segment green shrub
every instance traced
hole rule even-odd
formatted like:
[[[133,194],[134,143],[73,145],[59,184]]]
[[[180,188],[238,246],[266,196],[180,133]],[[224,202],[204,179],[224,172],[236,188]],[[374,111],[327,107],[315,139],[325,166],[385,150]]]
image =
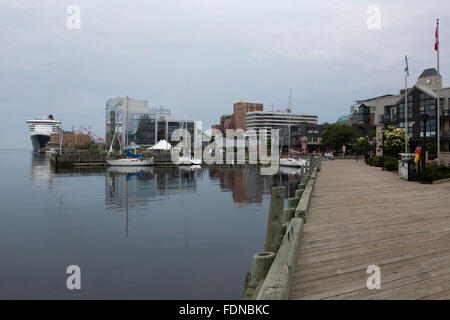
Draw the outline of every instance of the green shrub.
[[[378,155],[377,155],[375,156],[374,157],[372,163],[373,166],[377,167],[381,167],[382,165],[382,157]]]
[[[398,161],[396,160],[387,160],[389,161],[385,161],[384,167],[389,171],[394,171],[398,170]]]
[[[443,166],[439,167],[435,164],[430,165],[429,163],[426,168],[426,180],[429,181],[442,180],[440,179],[450,178],[450,166]]]
[[[385,156],[384,161],[384,166],[386,169],[391,171],[398,170],[398,159],[394,157],[390,156]],[[373,159],[372,165],[376,167],[382,167],[383,165],[383,157],[378,155],[376,155]]]

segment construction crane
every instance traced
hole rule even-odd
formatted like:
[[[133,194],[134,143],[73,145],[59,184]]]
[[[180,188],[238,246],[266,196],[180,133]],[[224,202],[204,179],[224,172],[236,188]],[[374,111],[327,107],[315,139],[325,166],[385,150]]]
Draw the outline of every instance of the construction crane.
[[[90,126],[89,125],[87,129],[85,126],[80,125],[79,128],[79,132],[84,133],[90,136],[91,139],[96,143],[103,143],[105,139],[97,135],[91,130],[93,128]],[[76,131],[73,125],[72,127],[72,131],[74,132]]]

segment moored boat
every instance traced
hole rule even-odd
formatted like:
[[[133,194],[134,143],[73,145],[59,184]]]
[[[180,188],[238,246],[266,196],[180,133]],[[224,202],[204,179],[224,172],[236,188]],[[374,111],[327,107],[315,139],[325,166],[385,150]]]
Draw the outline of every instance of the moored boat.
[[[52,133],[58,133],[61,128],[61,121],[54,119],[53,115],[48,115],[48,117],[44,115],[41,119],[27,120],[26,123],[29,124],[29,131],[32,144],[33,148],[33,151],[39,151],[44,149],[49,141],[50,141],[50,137]]]
[[[308,161],[307,161],[303,159],[285,158],[281,158],[279,162],[280,166],[293,167],[297,167],[308,166]]]
[[[153,158],[148,159],[130,158],[123,158],[125,159],[110,160],[106,160],[107,163],[112,166],[150,166],[154,165]]]

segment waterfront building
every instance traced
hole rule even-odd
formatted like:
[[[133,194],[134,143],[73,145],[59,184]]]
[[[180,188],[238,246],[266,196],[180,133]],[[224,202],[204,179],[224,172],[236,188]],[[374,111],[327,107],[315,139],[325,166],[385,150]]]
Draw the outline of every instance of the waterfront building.
[[[374,137],[376,133],[376,123],[377,110],[383,109],[383,106],[388,105],[400,98],[400,95],[396,96],[390,94],[372,98],[363,100],[356,100],[354,104],[350,107],[350,114],[342,116],[337,120],[337,124],[344,124],[352,126],[355,129],[357,137]]]
[[[92,140],[88,134],[84,134],[77,131],[69,132],[71,131],[66,131],[62,134],[61,132],[51,134],[50,139],[48,146],[56,149],[60,147],[61,141],[61,134],[62,136],[62,146],[68,148],[73,148],[77,146],[82,146],[87,144]]]
[[[307,115],[291,113],[289,109],[284,111],[268,112],[257,111],[248,113],[246,125],[247,130],[255,130],[257,135],[261,129],[266,129],[268,137],[270,137],[272,129],[279,129],[280,144],[284,146],[288,147],[289,143],[289,127],[292,134],[292,129],[296,126],[302,126],[306,124],[317,125],[318,121],[318,117],[314,115]],[[291,140],[295,137],[291,134]]]
[[[234,129],[233,115],[232,114],[229,114],[221,116],[220,121],[220,129],[222,132],[226,132],[226,130],[230,129]]]
[[[270,131],[272,129],[281,129],[286,128],[290,126],[298,125],[306,123],[311,124],[318,124],[318,117],[315,115],[309,115],[293,113],[288,109],[284,111],[269,112],[263,111],[259,111],[249,112],[246,116],[246,129],[253,129],[257,131],[259,129],[266,129]]]
[[[220,120],[220,124],[216,124],[211,127],[217,129],[225,135],[227,129],[241,129],[246,131],[246,117],[247,113],[255,111],[263,111],[263,104],[250,102],[244,99],[240,99],[235,101],[233,105],[233,114],[226,114],[221,116]]]
[[[291,148],[297,151],[310,152],[324,152],[325,148],[322,142],[322,135],[325,131],[328,126],[327,124],[320,124],[302,123],[291,126],[291,135],[290,133],[291,140],[290,144]],[[284,142],[283,145],[287,145]]]
[[[118,129],[118,137],[121,145],[124,148],[133,144],[143,147],[149,147],[154,145],[160,140],[164,139],[169,142],[172,142],[172,134],[175,129],[182,128],[187,129],[191,135],[192,144],[199,136],[200,125],[198,121],[190,120],[180,120],[172,118],[170,109],[160,108],[148,108],[148,100],[139,100],[127,97],[125,98],[117,97],[113,99],[109,99],[106,103],[106,145],[110,145],[117,125]]]
[[[450,88],[442,88],[442,81],[437,81],[438,77],[442,79],[441,75],[438,76],[437,70],[433,68],[424,70],[413,87],[408,89],[407,98],[408,114],[407,114],[409,142],[409,152],[414,152],[415,148],[423,143],[423,123],[420,117],[426,113],[429,117],[426,124],[427,129],[425,139],[428,142],[436,142],[437,138],[437,97],[440,96],[440,127],[441,143],[447,150],[450,146],[450,108],[449,104],[450,94]],[[376,129],[377,143],[377,154],[382,154],[381,148],[382,132],[387,126],[391,125],[397,128],[404,128],[405,124],[405,92],[403,88],[397,95],[387,95],[364,101],[360,101],[362,105],[370,108],[370,112],[373,116]]]
[[[316,137],[311,135],[308,136],[306,128],[319,128],[317,115],[309,115],[292,113],[289,109],[282,111],[270,112],[262,111],[256,111],[247,113],[246,118],[246,126],[247,130],[254,130],[258,134],[260,129],[266,129],[268,137],[270,137],[272,129],[279,129],[280,145],[287,149],[291,144],[291,148],[295,148],[305,150],[308,143],[319,143]],[[307,141],[301,141],[303,136]],[[315,129],[311,129],[310,131],[315,131]],[[291,131],[289,135],[289,127]],[[291,140],[289,143],[289,136]]]
[[[118,136],[120,143],[123,147],[130,145],[132,142],[138,145],[149,146],[156,143],[155,129],[156,115],[151,113],[148,107],[148,100],[139,100],[127,97],[126,98],[116,97],[117,98],[109,99],[106,103],[106,128],[105,139],[106,145],[110,145],[117,125],[118,129]]]
[[[232,117],[233,121],[233,129],[241,129],[246,132],[247,128],[247,115],[252,112],[263,112],[263,104],[257,103],[248,102],[248,101],[244,99],[240,99],[233,103],[233,113]]]
[[[192,120],[179,120],[172,118],[166,118],[160,119],[157,123],[157,128],[156,135],[157,141],[161,140],[165,140],[173,145],[175,145],[180,139],[174,140],[173,141],[172,136],[173,132],[177,129],[185,129],[189,132],[191,140],[191,148],[197,147],[201,146],[202,130],[200,121]]]
[[[242,129],[243,131],[254,130],[257,134],[260,129],[267,129],[269,138],[272,129],[278,129],[280,136],[280,145],[289,146],[289,126],[291,129],[291,138],[292,146],[297,145],[300,149],[302,145],[305,150],[309,144],[314,149],[320,148],[321,144],[320,136],[323,131],[322,126],[318,125],[318,116],[312,115],[293,113],[288,109],[281,111],[263,111],[263,104],[254,103],[241,99],[233,103],[233,115],[222,115],[219,123],[211,127],[219,130],[225,135],[227,129]],[[311,132],[320,132],[319,137]],[[303,135],[299,138],[299,132]],[[308,135],[308,124],[310,129]],[[304,141],[300,142],[303,137]]]

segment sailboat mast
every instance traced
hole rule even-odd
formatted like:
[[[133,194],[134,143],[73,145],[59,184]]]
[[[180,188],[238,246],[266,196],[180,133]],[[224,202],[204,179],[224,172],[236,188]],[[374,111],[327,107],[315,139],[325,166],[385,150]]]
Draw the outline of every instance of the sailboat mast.
[[[125,130],[125,150],[128,146],[128,113],[129,109],[128,104],[129,97],[127,95],[126,100],[127,98],[126,103],[126,118],[125,123],[126,121]]]
[[[290,149],[290,146],[291,142],[290,131],[290,124],[291,114],[290,114],[292,110],[291,109],[291,104],[292,92],[292,88],[290,88],[289,103],[289,118],[288,129],[289,133],[288,150],[288,158],[289,156],[291,147]]]

